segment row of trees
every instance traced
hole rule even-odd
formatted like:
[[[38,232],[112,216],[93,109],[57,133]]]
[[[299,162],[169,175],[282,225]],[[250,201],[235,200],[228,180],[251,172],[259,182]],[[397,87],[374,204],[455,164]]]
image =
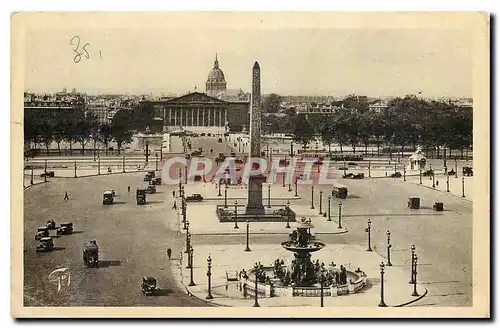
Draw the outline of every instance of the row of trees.
[[[472,132],[473,116],[471,109],[462,109],[446,102],[429,101],[413,96],[409,96],[402,98],[396,98],[390,101],[387,108],[380,111],[369,110],[369,103],[367,97],[350,96],[336,105],[344,107],[331,114],[313,114],[309,115],[289,113],[284,117],[269,115],[264,118],[264,123],[269,132],[292,133],[296,142],[302,144],[304,148],[318,136],[327,145],[338,144],[342,153],[342,146],[350,145],[356,153],[356,147],[363,146],[366,154],[369,145],[376,145],[378,154],[381,147],[388,147],[390,154],[395,147],[402,152],[406,149],[420,145],[427,149],[432,148],[437,149],[438,157],[442,148],[454,149],[463,151],[472,145]]]

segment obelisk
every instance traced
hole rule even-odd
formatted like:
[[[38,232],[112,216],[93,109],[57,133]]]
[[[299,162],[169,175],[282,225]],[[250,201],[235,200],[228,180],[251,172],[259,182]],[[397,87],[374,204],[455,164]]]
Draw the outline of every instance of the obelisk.
[[[249,159],[254,158],[261,157],[260,145],[261,135],[261,99],[260,76],[260,67],[257,61],[254,63],[252,74],[252,93],[251,100],[250,123],[250,144]],[[263,214],[265,210],[262,201],[262,187],[263,175],[258,176],[249,176],[248,185],[248,197],[247,201],[246,214],[254,214],[256,215]]]

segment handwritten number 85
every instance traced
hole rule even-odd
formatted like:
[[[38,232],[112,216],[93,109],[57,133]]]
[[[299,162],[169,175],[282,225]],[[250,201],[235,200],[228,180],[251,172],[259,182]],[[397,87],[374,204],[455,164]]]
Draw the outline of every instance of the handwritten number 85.
[[[79,36],[75,36],[70,40],[70,44],[74,47],[73,50],[75,54],[74,59],[73,57],[74,63],[79,63],[81,59],[82,55],[87,59],[91,58],[90,57],[88,52],[86,49],[87,46],[91,44],[87,43],[85,43],[80,49],[80,42],[81,44],[80,38]]]

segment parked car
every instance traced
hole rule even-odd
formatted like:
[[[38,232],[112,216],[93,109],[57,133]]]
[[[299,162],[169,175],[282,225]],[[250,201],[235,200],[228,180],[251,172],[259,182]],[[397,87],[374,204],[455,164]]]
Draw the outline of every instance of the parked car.
[[[147,172],[151,177],[152,178],[156,177],[155,176],[155,171],[153,170],[148,170],[148,172]]]
[[[44,237],[42,238],[41,238],[39,243],[36,248],[36,252],[49,252],[53,251],[54,246],[52,237]]]
[[[96,240],[90,240],[85,243],[82,256],[84,262],[87,267],[94,267],[98,265],[99,261],[99,248],[98,248]]]
[[[222,138],[218,138],[218,143],[222,143]]]
[[[61,223],[60,227],[57,231],[57,235],[65,235],[72,234],[73,232],[73,223],[69,222],[63,222],[65,223]]]
[[[150,182],[150,185],[161,185],[161,177],[157,177],[153,178]]]
[[[152,177],[149,173],[147,173],[144,178],[143,181],[147,182],[151,181]]]
[[[41,177],[54,177],[54,171],[45,171],[47,172],[43,172],[40,176]]]
[[[431,169],[428,170],[422,173],[423,176],[432,176],[434,175],[434,171]]]
[[[145,192],[149,194],[157,193],[156,192],[156,187],[153,185],[149,185],[145,188]]]
[[[193,194],[191,195],[186,197],[186,202],[199,202],[203,201],[203,196],[202,198],[201,194]]]
[[[473,168],[471,167],[463,167],[462,172],[463,170],[463,175],[466,176],[473,176]]]
[[[157,289],[157,282],[155,278],[150,276],[145,276],[142,278],[141,289],[144,295],[150,296],[154,294]]]
[[[103,193],[103,205],[112,205],[114,202],[114,197],[113,192],[112,192],[108,190]]]
[[[49,236],[49,232],[47,227],[45,226],[40,226],[39,228],[38,226],[37,232],[35,236],[35,240],[40,240],[45,237],[47,237]]]
[[[399,178],[403,175],[399,172],[399,171],[392,174],[391,175],[392,178]]]

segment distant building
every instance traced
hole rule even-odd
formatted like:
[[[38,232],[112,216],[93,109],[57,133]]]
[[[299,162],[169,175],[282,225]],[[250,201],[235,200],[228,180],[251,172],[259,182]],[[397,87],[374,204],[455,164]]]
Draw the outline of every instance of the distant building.
[[[30,115],[35,118],[42,119],[42,118],[52,120],[69,120],[72,118],[85,114],[85,102],[83,96],[76,93],[68,94],[64,88],[63,92],[59,92],[55,94],[44,94],[24,93],[24,110],[25,116]]]
[[[223,71],[219,68],[219,64],[218,60],[216,53],[216,56],[213,69],[209,73],[206,83],[206,91],[208,96],[217,97],[222,94],[226,92],[227,83],[226,83]]]
[[[372,111],[376,113],[379,113],[383,111],[388,108],[389,102],[389,100],[380,100],[373,104],[370,104],[369,107],[370,111]]]

